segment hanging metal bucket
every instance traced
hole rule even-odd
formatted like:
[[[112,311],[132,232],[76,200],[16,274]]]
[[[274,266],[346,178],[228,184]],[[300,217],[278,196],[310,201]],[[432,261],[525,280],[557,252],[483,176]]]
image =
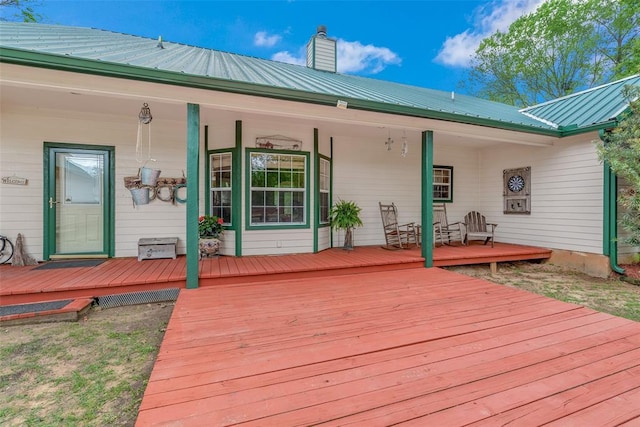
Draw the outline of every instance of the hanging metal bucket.
[[[149,196],[150,190],[147,186],[142,188],[134,188],[130,189],[132,196],[134,205],[144,205],[149,204],[150,197]]]
[[[140,170],[141,181],[143,185],[156,186],[158,179],[160,175],[161,171],[144,167],[143,166]]]

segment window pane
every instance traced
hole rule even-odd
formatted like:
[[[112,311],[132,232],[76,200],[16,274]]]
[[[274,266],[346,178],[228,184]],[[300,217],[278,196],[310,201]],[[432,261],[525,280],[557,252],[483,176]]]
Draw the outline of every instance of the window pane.
[[[303,188],[305,187],[304,182],[305,177],[304,173],[293,173],[291,177],[291,184],[289,188]]]
[[[264,223],[265,221],[265,217],[264,208],[262,207],[254,207],[251,209],[252,215],[252,223]]]
[[[277,194],[279,194],[275,191],[265,191],[264,194],[264,205],[267,206],[277,206]]]
[[[320,221],[321,223],[325,223],[329,222],[329,193],[321,193],[320,196]]]
[[[220,187],[231,187],[231,173],[230,171],[226,172],[226,171],[220,173],[219,184]]]
[[[291,206],[292,197],[292,193],[288,191],[281,191],[279,194],[279,205],[282,206]]]
[[[231,191],[220,191],[221,205],[231,206],[231,204],[232,196]]]
[[[221,165],[223,169],[226,169],[231,170],[232,160],[232,156],[229,152],[229,154],[222,154],[221,157]]]
[[[269,171],[267,172],[267,176],[266,187],[271,188],[278,188],[279,186],[279,175],[277,170],[275,171]]]
[[[269,153],[251,153],[251,186],[252,224],[271,224],[304,223],[304,219],[306,195],[305,189],[306,179],[306,156],[273,153]],[[297,188],[301,191],[291,191]],[[259,207],[263,208],[260,212]]]
[[[265,172],[263,171],[253,171],[251,175],[251,186],[254,187],[264,187],[265,185]]]
[[[210,173],[211,205],[209,209],[210,214],[215,215],[224,219],[226,225],[231,225],[231,202],[232,172],[232,153],[215,153],[209,155],[210,165]]]
[[[265,222],[270,223],[277,223],[278,221],[278,209],[275,207],[267,207],[266,209],[265,207],[266,218]]]
[[[449,167],[439,167],[433,169],[433,191],[435,200],[452,200],[453,168]]]
[[[281,171],[280,176],[279,185],[277,185],[281,188],[291,188],[292,186],[292,176],[291,172],[289,170],[285,171]]]
[[[277,155],[266,155],[266,166],[267,170],[278,170],[279,166],[278,157]]]
[[[293,208],[292,211],[292,222],[304,223],[304,208]]]
[[[305,194],[302,192],[293,192],[292,206],[297,206],[302,207],[304,206],[305,198]]]
[[[227,218],[231,218],[231,208],[227,207],[223,207],[221,210],[220,214],[219,216],[223,218],[225,221],[226,223],[227,219]]]
[[[301,156],[297,156],[292,159],[292,170],[296,170],[302,172],[306,171],[305,170],[305,158]]]
[[[259,153],[252,153],[251,156],[251,169],[252,171],[256,171],[265,170],[266,168],[266,160],[265,156]]]
[[[252,207],[263,206],[264,206],[265,202],[264,203],[265,200],[264,191],[253,191],[251,192],[252,198],[251,196],[252,202]]]
[[[291,167],[292,157],[287,155],[281,155],[280,158],[280,169],[288,170],[292,168]]]

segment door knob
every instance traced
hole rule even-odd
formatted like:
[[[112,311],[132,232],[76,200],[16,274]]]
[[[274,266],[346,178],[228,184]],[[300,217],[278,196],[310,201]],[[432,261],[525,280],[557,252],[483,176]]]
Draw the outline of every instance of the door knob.
[[[50,197],[49,200],[50,209],[51,208],[55,207],[53,206],[55,205],[61,203],[56,201],[52,198],[54,197]]]

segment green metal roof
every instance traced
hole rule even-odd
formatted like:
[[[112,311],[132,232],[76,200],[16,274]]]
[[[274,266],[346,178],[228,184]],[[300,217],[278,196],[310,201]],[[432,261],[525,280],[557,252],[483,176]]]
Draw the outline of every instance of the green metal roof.
[[[0,22],[0,61],[28,65],[107,75],[203,88],[331,105],[338,99],[346,100],[351,108],[430,118],[559,136],[559,126],[544,110],[538,111],[534,107],[521,111],[512,106],[458,94],[452,99],[451,93],[351,75],[318,71],[305,67],[165,41],[159,46],[159,40],[87,28],[28,23]]]
[[[589,128],[600,127],[605,123],[615,124],[622,114],[628,107],[628,101],[622,96],[622,89],[627,85],[640,86],[640,75],[635,75],[624,79],[553,100],[527,108],[522,109],[521,112],[534,118],[545,121],[555,127],[564,134],[582,131]]]

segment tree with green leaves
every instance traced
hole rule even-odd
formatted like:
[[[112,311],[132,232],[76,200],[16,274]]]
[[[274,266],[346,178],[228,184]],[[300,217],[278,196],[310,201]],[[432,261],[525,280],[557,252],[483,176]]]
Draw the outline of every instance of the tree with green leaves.
[[[598,151],[600,159],[606,161],[617,176],[626,180],[628,187],[618,195],[618,202],[625,210],[622,216],[621,225],[629,232],[629,236],[624,239],[625,243],[640,247],[640,87],[625,87],[625,95],[630,101],[629,111],[617,127],[605,134],[604,142],[597,144]]]
[[[42,16],[34,11],[34,7],[40,3],[35,0],[0,0],[0,7],[2,11],[2,20],[14,20],[26,22],[37,22],[42,20]],[[14,13],[11,15],[8,13]]]
[[[640,6],[636,0],[549,0],[541,5],[537,10],[514,21],[507,32],[497,32],[482,41],[476,52],[468,80],[464,85],[472,93],[485,98],[518,106],[528,106],[559,97],[634,73],[633,69],[640,65],[640,57],[632,57],[639,38]]]
[[[603,58],[603,63],[612,70],[612,79],[620,79],[640,72],[640,3],[636,0],[588,0],[587,8],[590,13],[589,20],[595,24],[597,54]]]

